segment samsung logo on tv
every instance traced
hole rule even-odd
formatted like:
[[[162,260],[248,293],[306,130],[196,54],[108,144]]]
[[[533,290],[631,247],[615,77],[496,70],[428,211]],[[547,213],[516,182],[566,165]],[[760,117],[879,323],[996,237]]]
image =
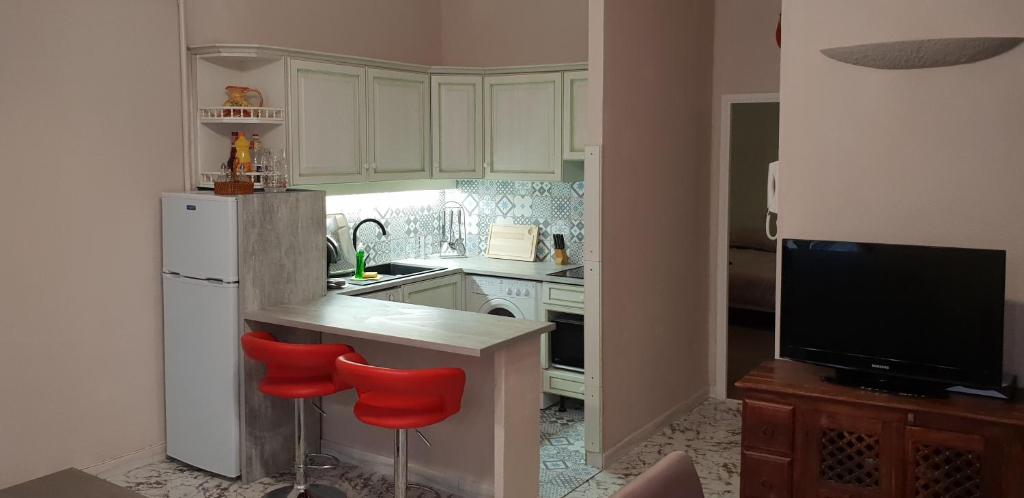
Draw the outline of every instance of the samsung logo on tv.
[[[891,370],[891,367],[887,365],[875,364],[870,364],[871,367],[876,369]]]

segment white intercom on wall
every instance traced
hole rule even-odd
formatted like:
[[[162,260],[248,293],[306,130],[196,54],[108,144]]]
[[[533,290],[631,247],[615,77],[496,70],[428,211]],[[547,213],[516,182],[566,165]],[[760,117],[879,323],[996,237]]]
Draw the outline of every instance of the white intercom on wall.
[[[771,240],[776,240],[777,236],[777,226],[775,235],[771,230],[771,221],[772,213],[778,213],[778,191],[779,171],[780,161],[775,161],[768,164],[767,189],[767,209],[765,225],[766,236]]]

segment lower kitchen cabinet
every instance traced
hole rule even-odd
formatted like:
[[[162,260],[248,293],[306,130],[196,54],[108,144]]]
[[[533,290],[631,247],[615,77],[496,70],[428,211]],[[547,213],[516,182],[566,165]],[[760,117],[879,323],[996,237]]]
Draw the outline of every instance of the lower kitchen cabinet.
[[[583,374],[581,373],[554,368],[547,368],[542,371],[543,392],[583,400],[585,389],[585,379]]]
[[[422,281],[401,286],[403,303],[413,304],[456,310],[464,310],[463,275],[457,274]]]
[[[359,297],[370,299],[390,301],[393,302],[403,302],[402,290],[400,286],[394,288],[388,289],[366,294],[359,295]]]
[[[357,296],[363,298],[420,305],[455,310],[464,310],[463,275],[457,274],[425,280]]]

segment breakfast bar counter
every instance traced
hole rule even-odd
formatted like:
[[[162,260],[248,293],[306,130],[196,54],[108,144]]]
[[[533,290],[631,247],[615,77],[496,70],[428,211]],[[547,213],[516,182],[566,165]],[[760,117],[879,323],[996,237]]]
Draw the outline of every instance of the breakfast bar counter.
[[[409,479],[462,496],[536,497],[539,472],[540,334],[554,329],[551,323],[534,321],[332,294],[301,304],[270,306],[243,313],[246,331],[267,331],[281,341],[299,343],[343,343],[351,346],[375,366],[403,369],[451,367],[464,369],[467,378],[461,411],[444,422],[423,430],[431,446],[410,438]],[[257,390],[264,367],[246,357],[243,361],[240,398],[243,481],[252,481],[289,468],[293,457],[293,407],[289,402],[264,395]],[[321,443],[321,450],[363,468],[389,475],[395,446],[391,432],[363,425],[352,415],[355,393],[348,391],[322,398],[323,416],[308,422],[309,441]]]
[[[329,334],[478,357],[507,343],[529,335],[535,335],[555,329],[552,323],[500,317],[492,315],[346,296],[330,293],[322,299],[305,304],[277,306],[245,313],[243,318],[253,321]]]

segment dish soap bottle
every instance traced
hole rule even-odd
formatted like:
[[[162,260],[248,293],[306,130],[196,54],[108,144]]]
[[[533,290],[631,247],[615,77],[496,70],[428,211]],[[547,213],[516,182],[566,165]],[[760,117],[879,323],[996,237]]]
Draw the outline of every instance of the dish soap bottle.
[[[359,279],[364,278],[365,268],[365,252],[362,250],[358,250],[356,253],[356,258],[354,274],[354,278]]]

